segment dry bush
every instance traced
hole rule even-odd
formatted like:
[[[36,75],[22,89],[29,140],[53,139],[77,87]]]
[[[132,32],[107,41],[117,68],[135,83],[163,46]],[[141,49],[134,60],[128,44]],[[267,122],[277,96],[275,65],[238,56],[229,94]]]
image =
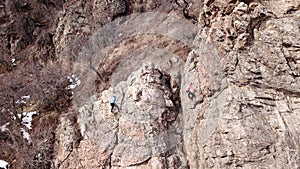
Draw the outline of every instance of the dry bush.
[[[7,0],[5,1],[0,1],[0,5],[4,7],[0,9],[0,74],[14,70],[15,68],[11,61],[12,58],[16,59],[16,62],[32,62],[33,59],[37,60],[43,57],[43,61],[55,59],[54,47],[52,37],[55,30],[56,20],[57,11],[61,10],[64,1],[58,0],[53,0],[49,1],[43,0]]]
[[[35,147],[35,152],[33,155],[34,159],[31,159],[31,163],[33,164],[33,168],[39,169],[44,168],[50,168],[52,164],[52,160],[54,156],[55,131],[59,123],[60,113],[58,112],[52,111],[54,112],[49,112],[44,114],[39,118],[34,121],[35,126],[31,134],[32,134],[32,146]]]
[[[0,14],[0,85],[0,126],[9,123],[8,130],[0,131],[0,159],[4,159],[10,163],[10,168],[50,168],[53,155],[53,146],[55,138],[54,132],[59,122],[60,117],[68,108],[71,104],[70,96],[71,92],[65,88],[68,84],[67,76],[67,69],[58,63],[53,42],[53,36],[55,29],[57,12],[62,9],[62,6],[65,1],[57,0],[0,0],[1,9]],[[19,119],[18,115],[29,109],[38,110],[39,114],[33,117],[32,125],[33,129],[29,131],[22,123],[22,115]],[[20,128],[27,130],[30,134],[32,140],[30,143],[24,138]],[[25,103],[20,102],[22,96],[30,95],[30,99]],[[11,59],[16,59],[14,66]]]
[[[8,160],[11,164],[11,168],[50,168],[53,155],[53,147],[55,139],[55,130],[59,122],[60,115],[67,111],[68,108],[71,104],[70,96],[72,92],[66,89],[68,82],[66,70],[58,63],[52,64],[49,63],[47,66],[41,67],[37,67],[33,65],[26,65],[12,72],[1,75],[0,83],[4,85],[0,85],[0,105],[2,110],[1,113],[0,126],[9,122],[8,130],[4,132],[0,132],[1,151],[0,158]],[[24,109],[30,107],[30,104],[35,104],[34,109],[39,111],[39,115],[35,116],[33,120],[33,129],[29,132],[31,136],[32,142],[29,142],[24,138],[20,128],[27,128],[21,123],[23,117],[18,118],[18,114],[22,113]],[[30,95],[29,103],[16,103],[24,95]],[[12,119],[16,116],[16,120]]]

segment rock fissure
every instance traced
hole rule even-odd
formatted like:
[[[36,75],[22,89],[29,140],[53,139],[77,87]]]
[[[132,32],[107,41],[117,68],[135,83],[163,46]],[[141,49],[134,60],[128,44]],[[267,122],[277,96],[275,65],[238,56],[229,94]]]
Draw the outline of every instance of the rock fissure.
[[[291,75],[295,78],[300,77],[300,74],[299,74],[293,70],[293,69],[290,63],[289,59],[285,54],[284,49],[282,46],[280,49],[282,53],[288,67],[289,67],[290,75]]]

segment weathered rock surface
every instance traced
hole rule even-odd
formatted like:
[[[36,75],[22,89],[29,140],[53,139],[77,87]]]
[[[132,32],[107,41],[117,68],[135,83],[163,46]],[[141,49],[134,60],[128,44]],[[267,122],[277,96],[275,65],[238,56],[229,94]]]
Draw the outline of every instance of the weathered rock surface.
[[[299,120],[299,38],[299,2],[293,1],[275,1],[271,2],[263,1],[231,1],[176,1],[177,5],[182,7],[185,15],[198,21],[199,31],[193,43],[193,47],[188,56],[173,59],[174,63],[179,62],[176,66],[170,69],[157,58],[146,54],[137,54],[135,62],[129,60],[136,57],[129,54],[131,50],[136,51],[136,44],[146,44],[150,42],[145,34],[143,40],[139,35],[128,43],[124,41],[118,44],[114,50],[110,50],[105,62],[100,65],[107,69],[116,70],[111,82],[114,86],[92,97],[90,101],[80,109],[78,116],[81,132],[84,138],[66,161],[61,164],[61,168],[140,168],[299,168],[300,155]],[[113,95],[118,96],[119,114],[111,114],[108,99]],[[153,60],[154,64],[145,64],[135,71],[147,57]],[[111,63],[120,63],[117,69],[110,67]],[[169,45],[173,42],[165,39],[159,39]],[[134,73],[127,72],[126,67],[136,67],[131,69]],[[120,48],[125,55],[119,55]],[[163,69],[154,66],[159,64]]]
[[[130,75],[127,81],[122,81],[116,86],[107,90],[103,91],[100,95],[94,96],[90,102],[80,109],[78,116],[78,122],[80,126],[82,136],[84,137],[79,146],[60,167],[66,168],[139,168],[184,168],[188,166],[183,151],[181,140],[182,131],[177,119],[180,111],[180,99],[178,99],[179,85],[180,78],[171,75],[156,67],[150,62],[143,65],[142,68]],[[115,114],[110,112],[109,100],[112,95],[116,95],[118,99],[117,103],[119,111]],[[63,150],[67,153],[71,150]]]
[[[250,0],[177,0],[173,1],[163,0],[147,0],[143,1],[125,0],[70,0],[63,4],[51,5],[42,0],[46,11],[53,9],[60,11],[57,20],[53,23],[48,20],[55,15],[47,15],[35,20],[26,3],[16,3],[12,6],[8,1],[0,2],[1,29],[0,33],[3,58],[0,63],[0,74],[13,70],[24,59],[22,55],[28,54],[34,58],[59,58],[63,65],[72,64],[74,73],[79,74],[82,84],[72,91],[73,108],[61,116],[59,125],[52,137],[50,146],[53,153],[46,159],[53,159],[51,168],[91,168],[134,169],[145,168],[149,169],[182,168],[300,168],[300,15],[300,2],[296,0],[272,0],[268,1]],[[114,114],[110,112],[109,100],[113,95],[117,96],[117,107]],[[15,14],[6,11],[22,12],[26,10],[25,20],[14,21]],[[28,24],[30,28],[17,30],[18,34],[9,27],[16,27],[19,21],[22,26]],[[19,4],[21,9],[8,9]],[[33,152],[34,159],[39,152]],[[42,31],[42,27],[47,27],[47,31]],[[10,60],[15,57],[16,63]],[[52,96],[58,98],[59,94]],[[77,112],[76,106],[80,107]]]
[[[185,69],[188,75],[183,78],[183,83],[187,86],[190,82],[196,90],[193,104],[184,100],[184,90],[181,90],[184,124],[184,143],[190,168],[299,168],[299,113],[297,109],[299,88],[299,71],[297,62],[299,54],[299,16],[296,12],[292,15],[282,15],[286,12],[272,11],[273,7],[283,3],[272,2],[272,6],[267,6],[263,3],[253,2],[241,2],[229,3],[225,1],[216,1],[205,5],[206,11],[203,15],[202,22],[204,28],[201,36],[195,39],[195,44],[198,48],[191,52],[188,61],[189,65]],[[279,17],[274,16],[274,12],[284,16]],[[299,7],[299,1],[294,7]],[[284,6],[281,10],[288,8]]]

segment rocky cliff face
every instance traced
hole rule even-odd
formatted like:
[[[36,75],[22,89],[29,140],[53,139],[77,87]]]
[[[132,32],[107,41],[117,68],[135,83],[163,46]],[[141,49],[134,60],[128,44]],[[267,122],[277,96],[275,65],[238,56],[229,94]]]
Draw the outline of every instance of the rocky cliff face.
[[[215,1],[210,4],[206,4],[202,16],[204,24],[203,30],[194,43],[197,47],[190,53],[185,72],[186,76],[183,80],[183,87],[191,81],[198,91],[196,95],[195,104],[199,101],[194,110],[189,108],[189,104],[184,101],[185,92],[181,90],[183,113],[185,123],[184,130],[184,138],[188,160],[191,168],[233,168],[237,167],[248,168],[299,168],[299,128],[299,112],[297,108],[299,85],[299,73],[296,59],[299,55],[299,36],[295,35],[299,33],[299,13],[279,10],[274,7],[276,3],[283,4],[284,2],[274,2],[271,6],[264,2],[221,2]],[[295,2],[286,3],[284,8],[294,9]]]
[[[84,1],[67,1],[58,15],[52,39],[57,62],[71,70],[78,78],[71,91],[71,103],[59,118],[59,123],[54,134],[55,138],[52,145],[51,168],[161,168],[300,168],[300,98],[300,36],[300,2],[283,0],[265,1],[249,1],[216,0],[136,1],[126,0],[102,1],[98,0]],[[117,96],[117,108],[111,114],[109,100],[113,95]]]

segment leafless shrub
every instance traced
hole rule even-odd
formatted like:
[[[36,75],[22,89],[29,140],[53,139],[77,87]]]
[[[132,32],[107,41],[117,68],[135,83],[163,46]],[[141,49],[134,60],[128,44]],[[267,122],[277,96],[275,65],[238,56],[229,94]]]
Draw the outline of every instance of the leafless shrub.
[[[1,114],[0,125],[9,123],[7,131],[0,131],[0,147],[1,151],[0,158],[8,160],[11,164],[11,168],[50,168],[53,155],[53,147],[55,139],[55,135],[54,132],[59,122],[60,115],[65,112],[71,104],[70,95],[71,97],[71,92],[66,88],[68,84],[67,73],[63,67],[58,63],[54,63],[40,68],[33,65],[26,65],[12,72],[1,75],[0,83],[4,85],[0,85],[0,98]],[[33,128],[30,132],[22,123],[22,112],[27,109],[31,109],[32,105],[40,113],[33,120]],[[23,138],[23,134],[20,130],[21,127],[30,133],[31,138],[31,142]],[[27,103],[20,101],[20,97],[30,95],[30,98]]]

